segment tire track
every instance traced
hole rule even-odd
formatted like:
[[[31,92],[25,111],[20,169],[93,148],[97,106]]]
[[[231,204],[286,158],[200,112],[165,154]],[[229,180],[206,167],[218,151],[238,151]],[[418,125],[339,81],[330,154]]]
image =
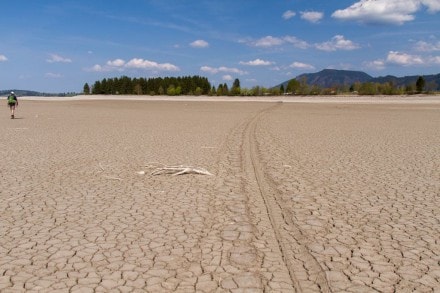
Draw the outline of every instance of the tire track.
[[[281,197],[275,186],[275,182],[264,173],[265,168],[264,164],[260,161],[258,142],[256,135],[256,131],[261,118],[277,108],[282,106],[282,103],[277,103],[276,105],[263,109],[247,122],[244,130],[242,150],[243,154],[243,165],[246,173],[248,173],[248,178],[254,177],[258,186],[258,193],[262,199],[280,250],[284,263],[288,270],[292,282],[299,293],[304,291],[331,292],[331,290],[324,271],[316,259],[310,252],[307,246],[308,240],[296,224],[287,210],[283,209],[282,202],[276,199]]]
[[[207,229],[211,235],[200,245],[205,246],[205,242],[209,242],[218,247],[221,254],[218,272],[213,273],[213,279],[218,281],[222,289],[227,291],[234,289],[255,292],[296,292],[282,257],[263,201],[259,193],[259,189],[251,165],[247,135],[250,122],[260,113],[268,110],[267,104],[252,104],[246,111],[240,113],[241,121],[230,130],[218,152],[217,168],[214,172],[217,176],[211,193],[215,195],[210,199],[209,210],[212,219],[215,219]],[[212,252],[208,251],[206,256],[202,252],[202,259],[210,259]]]

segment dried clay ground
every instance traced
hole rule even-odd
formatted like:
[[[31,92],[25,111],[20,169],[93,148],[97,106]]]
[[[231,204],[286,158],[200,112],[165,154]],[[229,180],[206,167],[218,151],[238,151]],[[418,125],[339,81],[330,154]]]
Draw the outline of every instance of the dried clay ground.
[[[0,132],[0,292],[411,292],[440,292],[440,103],[435,99],[422,102],[336,102],[331,100],[318,103],[193,101],[113,101],[97,100],[41,101],[22,100],[15,119],[10,119],[6,106],[2,112]],[[165,173],[151,174],[156,166],[187,165],[205,169],[214,175],[186,174],[175,176]]]

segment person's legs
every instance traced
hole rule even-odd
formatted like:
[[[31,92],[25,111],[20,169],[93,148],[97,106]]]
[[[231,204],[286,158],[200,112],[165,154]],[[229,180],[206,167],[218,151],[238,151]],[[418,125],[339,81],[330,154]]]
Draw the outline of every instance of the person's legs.
[[[14,117],[15,111],[15,105],[13,104],[10,105],[11,115],[11,119],[12,119],[16,118]]]

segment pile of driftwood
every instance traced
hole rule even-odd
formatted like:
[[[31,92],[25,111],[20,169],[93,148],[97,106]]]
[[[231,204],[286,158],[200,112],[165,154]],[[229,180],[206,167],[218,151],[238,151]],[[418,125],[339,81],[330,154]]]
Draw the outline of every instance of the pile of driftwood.
[[[145,167],[149,169],[153,169],[153,170],[150,175],[155,175],[170,174],[174,176],[186,174],[195,174],[213,176],[210,172],[203,168],[190,166],[186,165],[166,165],[158,163],[150,163],[145,166]],[[139,172],[139,174],[145,174],[144,170]]]

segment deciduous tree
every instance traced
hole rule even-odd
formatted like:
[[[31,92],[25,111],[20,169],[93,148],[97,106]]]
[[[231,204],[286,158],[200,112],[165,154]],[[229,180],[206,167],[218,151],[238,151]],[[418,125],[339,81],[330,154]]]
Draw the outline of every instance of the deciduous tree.
[[[290,93],[295,94],[299,93],[300,86],[300,82],[299,81],[295,79],[291,79],[288,83],[287,88],[287,92]]]

